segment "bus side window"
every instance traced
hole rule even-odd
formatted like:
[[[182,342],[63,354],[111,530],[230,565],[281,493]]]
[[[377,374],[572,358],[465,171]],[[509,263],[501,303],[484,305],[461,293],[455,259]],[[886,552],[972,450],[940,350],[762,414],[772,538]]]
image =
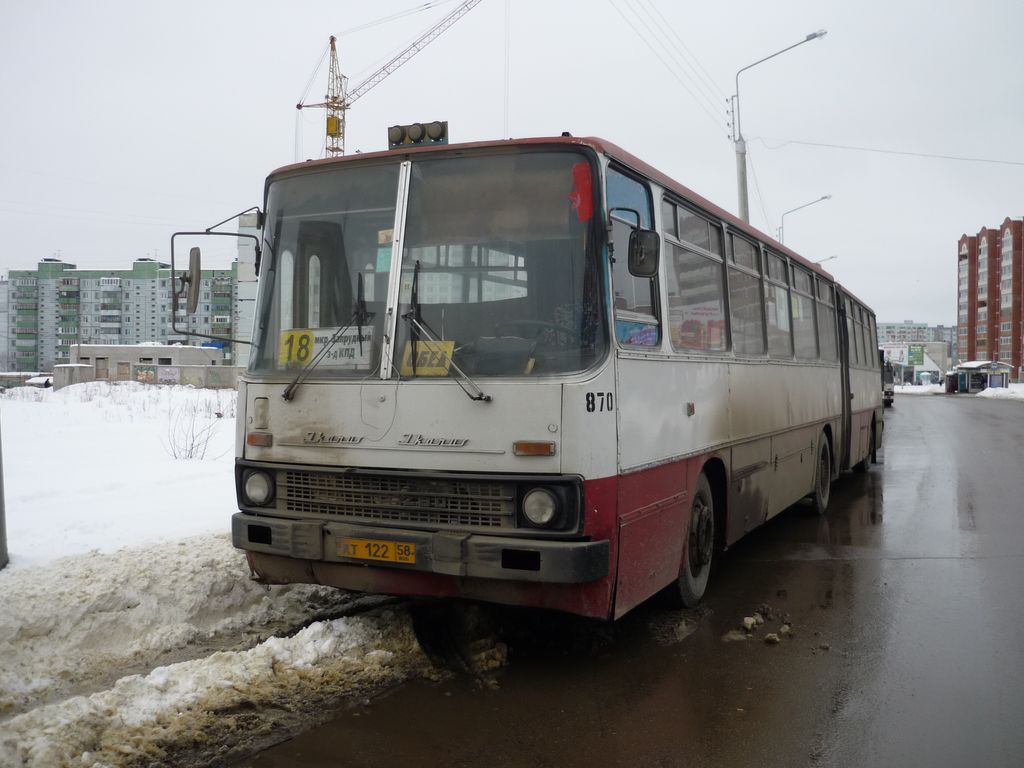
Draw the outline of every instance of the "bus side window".
[[[759,260],[757,248],[750,242],[731,234],[729,238],[729,292],[733,351],[739,355],[763,355],[765,351],[765,323],[762,302],[762,285],[758,265]]]
[[[619,343],[634,346],[655,347],[660,345],[661,338],[659,315],[657,278],[634,277],[628,270],[628,248],[630,233],[637,228],[652,229],[651,196],[648,187],[640,181],[613,168],[608,169],[607,202],[611,220],[611,242],[614,261],[612,271],[616,339]]]
[[[645,183],[612,168],[608,168],[608,208],[611,220],[611,245],[613,262],[611,270],[612,292],[614,299],[615,338],[619,343],[634,346],[655,347],[662,343],[662,331],[659,320],[657,278],[636,278],[630,273],[628,261],[630,234],[636,228],[650,229],[652,225],[650,190]]]

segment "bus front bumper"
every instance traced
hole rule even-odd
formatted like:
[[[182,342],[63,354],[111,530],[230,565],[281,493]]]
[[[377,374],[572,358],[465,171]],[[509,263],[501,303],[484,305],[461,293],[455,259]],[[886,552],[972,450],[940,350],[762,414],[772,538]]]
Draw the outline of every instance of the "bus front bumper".
[[[449,576],[561,584],[581,584],[603,579],[609,575],[609,541],[546,540],[449,532],[429,532],[339,523],[258,516],[239,511],[232,516],[232,542],[235,547],[246,551],[306,561],[369,566],[405,571],[435,573]],[[353,540],[372,543],[378,554],[394,555],[399,544],[404,556],[415,548],[412,562],[382,561],[350,556]]]

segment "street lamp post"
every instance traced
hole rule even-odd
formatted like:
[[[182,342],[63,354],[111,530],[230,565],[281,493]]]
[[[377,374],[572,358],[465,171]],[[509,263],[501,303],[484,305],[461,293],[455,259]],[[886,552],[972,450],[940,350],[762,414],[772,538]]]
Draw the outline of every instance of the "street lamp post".
[[[823,201],[831,199],[831,195],[827,194],[817,199],[789,210],[782,213],[780,220],[780,225],[777,232],[779,241],[780,243],[784,243],[784,220],[786,215]]]
[[[746,165],[746,145],[742,134],[740,120],[739,85],[739,74],[757,65],[775,57],[809,41],[823,37],[828,31],[823,29],[809,34],[802,40],[738,70],[735,77],[735,91],[733,97],[734,112],[733,131],[733,137],[736,154],[738,191],[739,197],[739,215],[744,222],[749,223],[749,212]]]

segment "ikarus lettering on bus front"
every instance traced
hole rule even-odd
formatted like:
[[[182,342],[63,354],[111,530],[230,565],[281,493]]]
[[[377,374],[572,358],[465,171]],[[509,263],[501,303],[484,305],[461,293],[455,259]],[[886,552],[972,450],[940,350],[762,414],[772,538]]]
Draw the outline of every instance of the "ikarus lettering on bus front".
[[[425,436],[421,434],[412,433],[403,435],[401,440],[398,441],[398,445],[412,447],[443,448],[454,448],[463,447],[469,443],[468,439],[460,438],[442,438]]]
[[[333,434],[329,434],[322,431],[310,431],[303,434],[303,442],[307,444],[324,445],[353,445],[362,442],[363,436],[354,436]]]

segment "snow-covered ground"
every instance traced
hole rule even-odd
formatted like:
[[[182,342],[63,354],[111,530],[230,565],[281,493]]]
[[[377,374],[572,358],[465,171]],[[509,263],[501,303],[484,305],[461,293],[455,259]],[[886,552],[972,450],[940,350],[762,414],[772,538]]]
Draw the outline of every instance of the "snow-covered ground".
[[[267,588],[250,580],[244,557],[229,544],[230,516],[236,507],[233,488],[234,392],[91,382],[59,390],[16,388],[0,396],[0,417],[10,565],[0,573],[0,766],[89,767],[147,764],[194,749],[199,756],[218,753],[218,740],[258,740],[271,727],[256,714],[270,702],[301,717],[317,699],[334,702],[351,692],[367,692],[414,675],[431,674],[404,612],[383,607],[364,615],[341,617],[360,601],[341,591],[306,585]]]
[[[408,613],[381,600],[308,585],[267,588],[250,580],[244,557],[231,546],[228,532],[235,505],[233,486],[234,392],[93,382],[60,390],[20,388],[0,394],[0,416],[10,565],[0,573],[0,766],[100,768],[110,766],[205,764],[243,746],[272,741],[355,694],[361,696],[409,678],[439,674],[417,645]],[[485,643],[472,653],[481,670],[504,663],[501,644]],[[979,395],[1024,399],[1024,384]],[[939,393],[941,386],[896,388],[899,395]]]
[[[1011,384],[1005,388],[991,388],[987,389],[975,394],[979,397],[1007,399],[1024,400],[1024,384]],[[944,386],[939,384],[929,385],[895,385],[894,392],[898,395],[927,395],[944,394]]]
[[[944,388],[940,385],[935,384],[931,385],[896,385],[893,392],[897,395],[922,395],[943,394]]]

